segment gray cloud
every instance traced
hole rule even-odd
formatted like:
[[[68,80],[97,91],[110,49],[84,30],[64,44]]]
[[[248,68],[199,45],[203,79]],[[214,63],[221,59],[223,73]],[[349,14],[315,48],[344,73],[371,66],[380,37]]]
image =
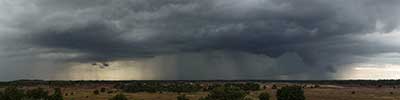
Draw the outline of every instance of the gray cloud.
[[[313,78],[312,76],[317,74],[324,78],[330,77],[320,74],[336,72],[337,66],[363,61],[354,58],[371,54],[390,52],[398,52],[398,47],[388,46],[381,43],[370,45],[371,41],[358,38],[370,33],[389,33],[398,28],[399,7],[400,1],[394,0],[337,0],[333,1],[309,0],[176,0],[93,0],[89,1],[81,0],[34,0],[25,2],[17,0],[15,1],[7,1],[0,3],[6,7],[12,7],[9,14],[2,10],[1,26],[1,35],[8,38],[1,38],[7,50],[3,50],[4,55],[15,57],[27,56],[40,57],[57,61],[72,62],[93,62],[98,61],[103,62],[123,60],[132,60],[167,55],[177,55],[176,64],[178,74],[177,78],[188,79],[195,77],[204,78],[203,75],[191,75],[185,71],[195,70],[204,68],[206,73],[210,68],[201,66],[238,66],[230,69],[241,70],[246,74],[257,73],[257,69],[263,69],[262,64],[271,64],[267,62],[259,63],[253,62],[262,59],[276,59],[275,69],[278,73],[268,74],[256,74],[249,77],[258,75],[273,79],[280,75],[294,75],[301,74],[305,77]],[[207,57],[208,52],[223,51],[213,55],[229,55],[235,57],[222,57],[230,64],[224,65],[217,64],[218,59],[207,61],[215,56]],[[240,78],[246,78],[245,75],[237,75],[237,71],[228,71],[224,77],[230,76]],[[262,57],[249,57],[247,56],[262,55]],[[20,54],[25,50],[26,54]],[[196,53],[193,55],[185,53]]]

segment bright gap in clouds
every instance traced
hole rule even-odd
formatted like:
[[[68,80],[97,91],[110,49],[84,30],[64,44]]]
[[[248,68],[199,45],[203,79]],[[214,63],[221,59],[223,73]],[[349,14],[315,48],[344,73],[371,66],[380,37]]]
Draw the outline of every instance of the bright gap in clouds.
[[[89,64],[74,64],[64,71],[64,73],[58,74],[57,75],[57,79],[74,80],[127,80],[136,79],[138,80],[143,79],[142,74],[140,68],[136,67],[138,65],[133,62],[113,62],[113,67],[107,68],[102,68],[98,66],[94,66]]]
[[[369,50],[381,50],[378,52],[382,52],[383,53],[375,54],[370,54],[367,56],[359,56],[355,58],[361,61],[360,63],[355,63],[347,65],[345,70],[343,70],[343,74],[338,74],[340,75],[339,79],[377,79],[375,80],[384,79],[400,79],[400,53],[398,52],[386,52],[388,51],[399,50],[400,44],[400,31],[397,29],[393,31],[386,33],[373,33],[365,35],[359,36],[358,39],[370,44]],[[381,46],[386,46],[391,48],[379,49],[382,47]]]
[[[384,65],[367,65],[369,66],[357,65],[357,64],[353,66],[358,66],[360,67],[355,67],[349,70],[347,73],[343,74],[342,79],[364,79],[368,80],[373,79],[379,80],[380,79],[400,79],[400,65],[394,65],[390,64]]]

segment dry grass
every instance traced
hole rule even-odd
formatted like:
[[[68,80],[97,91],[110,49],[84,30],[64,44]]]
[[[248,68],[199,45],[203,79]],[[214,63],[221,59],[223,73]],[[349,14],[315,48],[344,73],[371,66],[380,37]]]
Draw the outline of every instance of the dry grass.
[[[353,88],[323,88],[305,89],[305,93],[307,100],[400,100],[400,90],[389,88],[357,88],[351,87]],[[72,92],[72,91],[76,94],[72,96],[65,96],[66,100],[106,100],[116,94],[116,93],[109,94],[105,93],[101,93],[100,95],[94,95],[93,93],[94,89],[90,90],[89,89],[77,90],[68,90],[68,88],[66,92]],[[180,94],[176,93],[125,93],[129,99],[140,100],[176,100],[176,96]],[[266,91],[272,96],[272,100],[276,100],[275,94],[276,90],[267,89],[264,90],[252,92],[247,96],[256,100],[259,93]],[[197,93],[187,93],[186,95],[192,100],[196,100],[203,96],[208,95],[204,92],[199,92]],[[352,94],[352,91],[355,91],[355,94]],[[394,94],[390,94],[391,91]],[[88,98],[85,97],[88,96]]]
[[[400,89],[386,88],[377,88],[355,87],[341,87],[329,86],[329,88],[306,88],[305,91],[306,99],[309,100],[400,100]],[[110,94],[106,92],[96,95],[93,93],[94,89],[72,87],[70,88],[63,88],[62,90],[64,94],[68,92],[68,96],[64,96],[66,100],[107,100],[120,92],[115,92]],[[131,100],[176,100],[176,97],[181,94],[175,93],[163,92],[165,93],[123,93]],[[271,100],[276,100],[275,94],[276,90],[270,89],[269,89],[251,92],[248,96],[248,98],[253,98],[253,100],[258,100],[257,97],[261,92],[268,92],[272,96]],[[196,100],[208,94],[205,92],[198,92],[196,93],[185,93],[187,97],[191,100]],[[354,90],[355,94],[351,94]],[[70,95],[71,92],[74,95]],[[96,88],[99,90],[101,88]],[[107,91],[109,90],[111,89],[107,89]],[[115,91],[117,90],[112,90]]]
[[[107,100],[113,96],[117,94],[118,93],[110,93],[112,94],[105,93],[101,93],[98,95],[96,95],[93,93],[94,89],[92,90],[84,89],[86,90],[68,90],[64,92],[74,92],[74,95],[70,96],[72,95],[65,96],[65,100]],[[165,93],[167,92],[161,93],[146,93],[142,92],[140,93],[123,93],[131,100],[176,100],[176,97],[181,94],[175,93]],[[196,93],[185,93],[188,98],[192,100],[196,100],[203,96],[207,95],[207,93],[203,92],[198,92]]]

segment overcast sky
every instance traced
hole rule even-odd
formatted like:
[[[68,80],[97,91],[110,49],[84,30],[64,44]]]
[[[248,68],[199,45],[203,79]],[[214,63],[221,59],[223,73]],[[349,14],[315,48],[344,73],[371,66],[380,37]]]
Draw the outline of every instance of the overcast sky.
[[[394,0],[0,0],[0,80],[35,79],[60,80],[164,80],[176,79],[180,80],[235,79],[386,79],[400,79],[400,0]]]

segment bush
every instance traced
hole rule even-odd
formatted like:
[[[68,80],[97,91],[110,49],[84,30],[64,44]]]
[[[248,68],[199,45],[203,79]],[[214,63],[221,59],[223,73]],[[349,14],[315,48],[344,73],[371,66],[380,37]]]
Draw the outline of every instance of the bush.
[[[63,98],[61,94],[61,89],[58,88],[53,91],[55,91],[52,96],[51,94],[49,97],[48,92],[49,91],[46,91],[42,88],[40,88],[29,90],[25,92],[22,90],[18,89],[15,87],[9,87],[4,90],[4,93],[0,93],[0,100],[63,100]]]
[[[270,96],[267,92],[264,92],[262,93],[258,96],[259,100],[269,100]]]
[[[179,95],[178,97],[177,95],[177,100],[190,100],[185,96],[187,95]]]
[[[230,87],[222,86],[220,87],[215,88],[211,91],[210,92],[208,96],[204,98],[201,98],[201,100],[244,100],[246,95],[246,92],[243,90],[237,87],[229,86]]]
[[[34,99],[36,100],[49,98],[48,93],[48,91],[46,91],[42,88],[35,88],[37,89],[29,90],[26,92],[26,96],[29,98]]]
[[[0,100],[21,100],[26,97],[25,96],[25,95],[23,90],[18,89],[15,87],[9,87],[7,88],[6,88],[0,97]]]
[[[280,88],[282,89],[277,90],[277,95],[276,93],[277,100],[305,100],[304,92],[302,88],[298,86],[287,86],[285,87]]]
[[[103,93],[106,92],[106,88],[101,88],[100,91],[101,92]]]
[[[128,100],[128,99],[124,94],[120,93],[111,98],[108,100]]]
[[[320,88],[320,85],[316,84],[315,86],[314,84],[314,88]]]
[[[277,89],[277,87],[278,86],[274,85],[273,84],[272,89]]]
[[[62,93],[60,88],[55,88],[54,91],[55,92],[51,95],[50,95],[48,100],[63,100],[63,98]]]
[[[99,95],[100,92],[98,91],[100,90],[96,90],[92,92],[96,95]]]

